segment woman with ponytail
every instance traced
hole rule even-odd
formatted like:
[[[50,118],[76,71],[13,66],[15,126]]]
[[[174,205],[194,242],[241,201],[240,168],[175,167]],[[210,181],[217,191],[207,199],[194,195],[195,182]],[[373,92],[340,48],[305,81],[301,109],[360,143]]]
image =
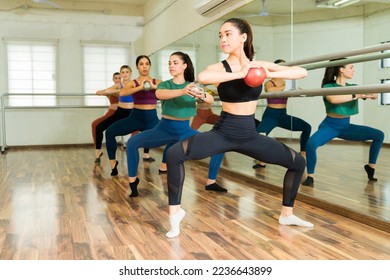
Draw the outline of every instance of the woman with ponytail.
[[[302,185],[314,187],[314,173],[317,160],[316,152],[317,148],[324,145],[336,137],[342,139],[352,141],[359,141],[359,142],[372,140],[369,153],[369,161],[364,167],[368,177],[369,181],[378,181],[374,178],[375,166],[380,150],[382,144],[384,140],[384,133],[377,129],[366,126],[351,124],[350,117],[359,113],[358,102],[359,99],[377,99],[377,94],[354,94],[350,95],[332,95],[323,97],[326,110],[326,116],[319,126],[318,131],[313,134],[309,139],[306,146],[306,150],[307,170],[308,176]],[[356,84],[347,83],[347,80],[352,79],[354,74],[354,68],[353,64],[339,65],[341,66],[327,67],[321,84],[322,88],[344,87],[351,86],[356,86]]]
[[[195,77],[193,64],[188,54],[181,52],[175,52],[170,55],[169,62],[169,71],[173,78],[158,84],[156,91],[156,97],[161,100],[162,112],[162,117],[158,124],[153,128],[138,134],[130,138],[127,143],[127,150],[128,175],[130,190],[130,197],[136,197],[139,195],[138,190],[138,184],[141,182],[137,176],[137,172],[139,160],[139,154],[138,150],[140,147],[147,148],[153,148],[167,145],[163,154],[162,163],[166,162],[166,151],[168,147],[177,142],[185,139],[199,132],[191,128],[189,121],[196,113],[196,102],[213,103],[214,99],[211,95],[203,93],[203,91],[195,92]],[[219,166],[223,158],[223,154],[212,157],[210,166]],[[160,168],[159,172],[167,172]]]
[[[263,67],[268,78],[298,79],[307,76],[307,71],[300,67],[289,67],[265,61],[253,61],[254,56],[253,37],[251,27],[244,19],[232,18],[225,21],[222,25],[219,32],[221,50],[228,55],[226,60],[211,65],[198,75],[198,81],[202,84],[215,84],[222,104],[222,110],[219,120],[210,131],[197,134],[175,144],[167,150],[169,213],[170,230],[166,235],[169,239],[180,235],[180,224],[186,213],[181,207],[181,200],[185,175],[184,162],[188,160],[196,160],[231,151],[237,152],[271,164],[276,164],[287,168],[283,183],[283,199],[281,212],[279,218],[279,223],[283,225],[294,225],[306,227],[312,227],[313,225],[293,215],[293,206],[305,167],[305,160],[300,154],[274,139],[257,133],[254,118],[258,100],[262,90],[262,85],[255,87],[248,86],[244,81],[249,69]]]

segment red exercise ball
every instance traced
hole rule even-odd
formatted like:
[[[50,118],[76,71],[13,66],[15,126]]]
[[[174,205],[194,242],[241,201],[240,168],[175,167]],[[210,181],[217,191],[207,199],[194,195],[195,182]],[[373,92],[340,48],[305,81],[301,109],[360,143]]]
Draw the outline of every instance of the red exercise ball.
[[[265,68],[259,67],[261,68],[250,68],[245,78],[244,77],[244,81],[248,86],[253,87],[257,87],[261,85],[264,81],[266,77],[266,73],[264,69]]]

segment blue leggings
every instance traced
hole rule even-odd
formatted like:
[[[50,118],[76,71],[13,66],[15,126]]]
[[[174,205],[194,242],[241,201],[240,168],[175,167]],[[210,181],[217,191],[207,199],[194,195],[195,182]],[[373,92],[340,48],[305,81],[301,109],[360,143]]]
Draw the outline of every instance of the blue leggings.
[[[191,136],[200,133],[190,127],[189,120],[181,121],[162,118],[158,124],[152,129],[145,131],[134,136],[129,139],[126,147],[127,153],[128,175],[131,177],[137,177],[137,170],[139,162],[139,155],[138,150],[140,147],[147,148],[153,148],[167,145],[164,151],[162,162],[166,162],[166,152],[169,147],[179,141],[186,139]],[[223,159],[224,154],[212,156],[209,171],[209,178],[212,176],[216,177],[216,175]],[[214,168],[218,168],[217,170],[212,169]]]
[[[152,128],[156,126],[159,120],[157,116],[157,112],[156,109],[147,110],[133,109],[132,110],[131,114],[127,117],[117,121],[108,127],[106,131],[106,146],[109,159],[112,160],[116,158],[116,154],[117,144],[115,137],[127,135],[136,131],[144,131]]]
[[[306,144],[310,136],[311,131],[311,127],[308,123],[301,119],[287,114],[286,108],[281,108],[279,109],[267,107],[264,112],[261,122],[256,128],[257,133],[264,133],[267,135],[276,127],[280,127],[292,131],[302,131],[300,138],[300,151],[306,151]]]
[[[352,141],[363,141],[372,140],[369,152],[369,163],[375,164],[377,160],[381,146],[384,140],[384,134],[382,131],[366,126],[350,124],[350,118],[335,118],[327,116],[319,126],[319,130],[311,136],[307,144],[306,149],[307,171],[310,174],[314,174],[317,159],[316,152],[317,148],[324,145],[336,137],[342,139]]]

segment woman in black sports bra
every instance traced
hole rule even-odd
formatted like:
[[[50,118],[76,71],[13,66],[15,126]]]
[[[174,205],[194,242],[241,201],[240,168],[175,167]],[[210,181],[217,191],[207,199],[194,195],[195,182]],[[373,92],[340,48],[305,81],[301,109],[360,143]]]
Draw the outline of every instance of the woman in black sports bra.
[[[219,34],[221,48],[228,56],[227,60],[209,66],[198,75],[198,81],[202,84],[215,84],[222,104],[222,110],[219,120],[211,131],[200,133],[175,144],[167,151],[169,212],[170,231],[165,235],[170,238],[180,235],[180,223],[186,213],[181,207],[181,198],[184,180],[184,161],[189,160],[198,160],[217,154],[234,151],[271,164],[276,164],[287,168],[283,183],[283,200],[279,223],[283,225],[294,225],[306,227],[313,227],[313,225],[293,215],[293,206],[305,167],[305,160],[300,154],[274,139],[258,134],[255,127],[254,117],[258,100],[263,86],[251,88],[245,84],[244,78],[251,67],[264,67],[268,78],[298,79],[307,76],[307,71],[300,67],[288,67],[264,61],[252,61],[254,54],[252,29],[245,20],[233,18],[222,23]]]

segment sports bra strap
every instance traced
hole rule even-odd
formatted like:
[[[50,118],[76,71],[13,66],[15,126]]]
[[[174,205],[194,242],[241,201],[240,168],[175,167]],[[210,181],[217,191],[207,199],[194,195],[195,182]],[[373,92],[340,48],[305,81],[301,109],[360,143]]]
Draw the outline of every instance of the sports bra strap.
[[[228,64],[226,60],[222,60],[224,61],[221,61],[226,71],[226,72],[230,72],[231,74],[232,71],[229,64]]]

